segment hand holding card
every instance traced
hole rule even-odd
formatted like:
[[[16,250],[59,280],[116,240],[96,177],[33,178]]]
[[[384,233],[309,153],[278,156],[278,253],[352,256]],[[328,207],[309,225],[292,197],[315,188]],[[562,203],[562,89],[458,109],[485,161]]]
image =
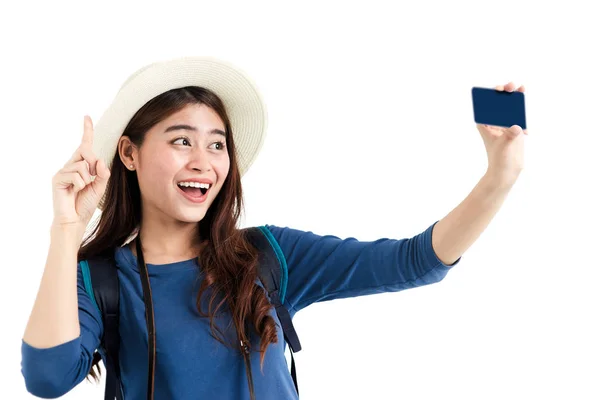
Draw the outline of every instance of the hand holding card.
[[[496,187],[510,187],[516,180],[524,166],[524,137],[528,135],[525,122],[524,101],[524,86],[517,87],[512,81],[502,86],[498,86],[494,89],[473,88],[473,101],[475,114],[476,126],[483,140],[488,158],[488,168],[486,174]]]
[[[524,93],[521,91],[509,91],[476,87],[472,87],[472,97],[475,122],[479,124],[498,126],[508,128],[514,125],[519,125],[524,131],[526,127]]]

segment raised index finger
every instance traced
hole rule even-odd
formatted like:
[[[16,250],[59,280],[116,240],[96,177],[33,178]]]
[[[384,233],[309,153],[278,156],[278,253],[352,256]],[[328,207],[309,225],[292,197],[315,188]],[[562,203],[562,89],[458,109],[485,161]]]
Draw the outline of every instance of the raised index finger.
[[[91,119],[88,115],[84,115],[84,131],[81,144],[78,149],[74,154],[72,158],[68,163],[76,162],[81,160],[85,160],[88,164],[92,175],[96,175],[96,158],[92,151],[93,143],[93,125]]]
[[[93,142],[93,125],[90,117],[86,115],[84,117],[84,131],[82,139],[82,147],[86,147],[90,149],[92,148]]]

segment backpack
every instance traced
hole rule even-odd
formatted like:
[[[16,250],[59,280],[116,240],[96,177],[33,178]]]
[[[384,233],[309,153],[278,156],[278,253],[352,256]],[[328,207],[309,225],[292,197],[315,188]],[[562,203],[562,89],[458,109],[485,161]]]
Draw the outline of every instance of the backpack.
[[[119,284],[116,264],[114,258],[114,254],[108,254],[80,261],[85,288],[88,294],[98,307],[102,316],[104,331],[99,348],[94,355],[95,359],[102,357],[107,373],[104,400],[123,400],[119,366]],[[276,240],[268,229],[264,226],[243,229],[245,230],[248,240],[259,250],[258,275],[279,318],[285,341],[289,345],[292,363],[291,373],[297,393],[299,393],[297,381],[295,364],[293,353],[301,350],[301,346],[289,313],[284,304],[288,277],[286,260]],[[151,390],[154,377],[154,361],[152,355],[151,349],[148,377],[149,388],[148,399],[152,398]],[[246,367],[251,397],[254,398],[253,387],[249,359],[245,353]],[[151,335],[152,329],[148,329],[149,335],[149,348],[154,347]],[[242,347],[247,348],[242,342]]]

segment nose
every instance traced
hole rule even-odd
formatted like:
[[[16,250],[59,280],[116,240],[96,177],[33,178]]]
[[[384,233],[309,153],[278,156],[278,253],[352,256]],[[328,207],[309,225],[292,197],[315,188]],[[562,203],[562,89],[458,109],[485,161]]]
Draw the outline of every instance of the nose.
[[[210,171],[211,167],[210,153],[201,147],[199,146],[191,153],[191,157],[188,164],[190,168],[199,171]]]

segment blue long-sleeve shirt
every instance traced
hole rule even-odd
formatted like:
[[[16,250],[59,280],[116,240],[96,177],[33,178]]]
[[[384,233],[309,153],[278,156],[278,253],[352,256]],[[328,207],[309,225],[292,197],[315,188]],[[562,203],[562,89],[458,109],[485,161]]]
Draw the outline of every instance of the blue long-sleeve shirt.
[[[371,242],[319,235],[285,227],[266,225],[280,246],[288,264],[288,284],[285,304],[292,317],[300,310],[315,302],[387,292],[393,292],[439,282],[459,260],[447,266],[435,255],[431,240],[434,223],[423,232],[411,238],[401,239],[381,239]],[[244,361],[237,349],[226,347],[211,336],[208,319],[200,317],[196,307],[196,297],[202,277],[196,258],[164,265],[147,264],[152,289],[156,331],[156,358],[155,399],[212,399],[235,400],[249,398]],[[101,315],[95,303],[85,291],[80,263],[77,274],[80,334],[78,338],[51,348],[37,349],[22,341],[22,372],[28,392],[43,398],[59,398],[84,380],[90,368],[94,351],[99,345],[103,330]],[[147,382],[147,334],[142,290],[137,261],[127,245],[114,249],[120,285],[120,364],[125,400],[146,398]],[[278,343],[268,347],[262,374],[260,370],[260,352],[251,352],[251,359],[256,398],[262,400],[298,399],[285,357],[285,344],[282,331],[278,328]],[[225,328],[230,321],[223,317],[217,319],[218,327]],[[279,325],[276,313],[272,309],[271,315]]]

